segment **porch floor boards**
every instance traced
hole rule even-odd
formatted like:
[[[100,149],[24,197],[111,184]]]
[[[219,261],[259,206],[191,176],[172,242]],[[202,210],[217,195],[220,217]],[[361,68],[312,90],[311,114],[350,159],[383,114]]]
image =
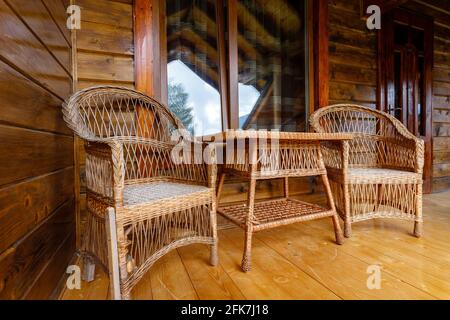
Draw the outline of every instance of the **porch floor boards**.
[[[219,230],[219,253],[220,263],[216,268],[209,265],[209,247],[202,245],[194,245],[176,250],[159,260],[135,288],[133,294],[133,299],[450,299],[450,191],[424,196],[424,237],[419,239],[412,236],[413,223],[404,221],[382,219],[353,224],[353,236],[341,246],[335,244],[331,218],[294,224],[256,233],[253,249],[253,271],[244,274],[240,268],[243,249],[243,231],[237,228]],[[96,268],[96,279],[90,283],[82,282],[81,290],[63,290],[60,299],[109,299],[108,276],[100,268]],[[381,265],[381,289],[367,289],[368,265]],[[324,198],[314,195],[318,204]]]

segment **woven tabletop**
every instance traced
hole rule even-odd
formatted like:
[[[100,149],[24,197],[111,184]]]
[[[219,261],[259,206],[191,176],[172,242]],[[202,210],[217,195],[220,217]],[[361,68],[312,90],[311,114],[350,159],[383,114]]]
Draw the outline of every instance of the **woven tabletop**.
[[[319,140],[323,141],[334,140],[350,140],[353,138],[353,134],[339,133],[318,133],[296,132],[286,132],[255,130],[236,130],[227,130],[226,131],[211,135],[206,135],[201,137],[205,142],[210,141],[222,141],[236,139],[244,139],[248,138],[253,139],[269,139],[292,140]]]

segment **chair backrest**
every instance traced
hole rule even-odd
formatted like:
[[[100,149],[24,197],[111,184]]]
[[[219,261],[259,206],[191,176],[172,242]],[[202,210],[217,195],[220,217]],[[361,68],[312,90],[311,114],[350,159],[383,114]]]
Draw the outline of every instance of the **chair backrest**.
[[[180,141],[172,141],[174,130],[182,130],[181,135],[184,139],[191,138],[181,122],[167,107],[150,97],[131,89],[111,86],[97,86],[80,91],[73,95],[63,106],[64,118],[70,128],[80,137],[90,142],[107,142],[111,140],[119,140],[123,146],[125,166],[125,173],[124,180],[128,182],[167,178],[173,178],[182,168],[174,165],[171,156],[171,148]],[[178,139],[180,136],[180,132],[173,136]]]
[[[147,139],[165,142],[169,142],[172,131],[176,129],[184,129],[181,122],[168,108],[149,96],[131,89],[111,86],[97,86],[80,91],[73,95],[63,106],[64,118],[68,125],[78,136],[90,141],[102,140],[114,137],[128,139],[132,138]]]
[[[414,150],[411,146],[415,143],[416,137],[411,133],[407,129],[400,121],[386,113],[363,106],[348,104],[339,104],[321,108],[310,117],[310,124],[316,132],[331,133],[354,133],[354,138],[350,143],[350,154],[349,165],[353,167],[383,167],[413,170],[415,161]]]

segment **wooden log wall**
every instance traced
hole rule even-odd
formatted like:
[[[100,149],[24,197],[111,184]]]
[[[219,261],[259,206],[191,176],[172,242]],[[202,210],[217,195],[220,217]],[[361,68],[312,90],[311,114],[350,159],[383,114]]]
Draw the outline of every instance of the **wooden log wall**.
[[[376,95],[377,81],[377,39],[376,32],[367,29],[365,20],[361,17],[360,10],[360,0],[330,0],[329,5],[329,104],[344,103],[354,103],[364,105],[375,108],[377,99]]]
[[[133,32],[133,0],[74,0],[75,4],[81,7],[81,29],[76,31],[77,75],[78,73],[77,90],[97,85],[114,85],[134,88],[134,55]],[[83,219],[85,207],[85,157],[83,144],[82,142],[78,144],[78,161],[80,176],[80,211]]]
[[[330,67],[329,76],[330,85],[329,103],[354,103],[376,107],[377,63],[377,42],[376,32],[367,29],[365,21],[361,16],[361,0],[329,0],[329,55]],[[433,191],[449,190],[450,186],[450,3],[446,0],[432,0],[428,1],[416,0],[411,0],[401,4],[403,8],[428,15],[434,18],[434,58],[433,83]]]
[[[74,191],[74,153],[72,132],[66,127],[62,118],[61,104],[72,92],[71,34],[66,27],[66,9],[69,1],[59,0],[0,0],[0,204],[0,299],[45,299],[50,297],[71,259],[75,250]]]

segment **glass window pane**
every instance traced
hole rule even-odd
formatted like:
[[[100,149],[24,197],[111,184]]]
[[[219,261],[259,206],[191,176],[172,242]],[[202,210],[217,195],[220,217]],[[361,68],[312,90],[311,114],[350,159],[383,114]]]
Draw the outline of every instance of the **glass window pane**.
[[[217,45],[216,13],[215,2],[206,0],[170,0],[166,2],[168,81],[168,103],[170,108],[182,121],[188,130],[196,136],[220,132],[222,129],[220,93],[219,88],[219,65]]]
[[[238,22],[238,52],[239,60],[238,64],[239,76],[239,122],[242,129],[279,129],[285,131],[305,131],[306,110],[305,43],[305,1],[293,0],[237,0]]]

